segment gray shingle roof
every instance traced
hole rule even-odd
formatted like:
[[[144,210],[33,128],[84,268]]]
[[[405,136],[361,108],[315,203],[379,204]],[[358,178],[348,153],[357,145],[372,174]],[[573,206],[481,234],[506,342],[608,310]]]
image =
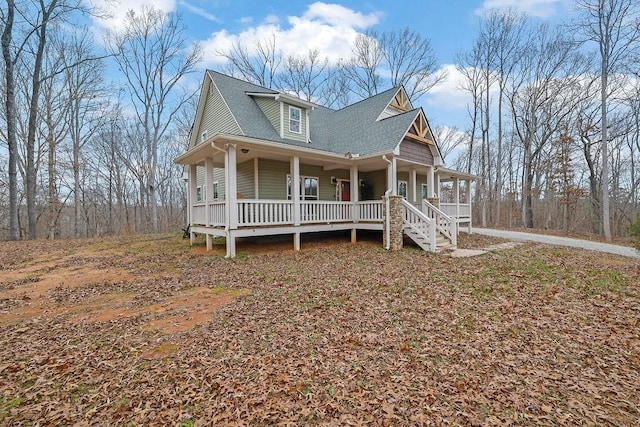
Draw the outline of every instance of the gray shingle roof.
[[[390,151],[395,148],[418,115],[420,110],[416,109],[378,121],[375,121],[400,89],[396,87],[336,111],[319,105],[310,115],[310,144],[280,137],[279,132],[273,127],[255,101],[247,92],[257,92],[277,95],[277,91],[259,86],[213,71],[208,71],[236,119],[245,136],[341,154],[348,152],[364,155]]]

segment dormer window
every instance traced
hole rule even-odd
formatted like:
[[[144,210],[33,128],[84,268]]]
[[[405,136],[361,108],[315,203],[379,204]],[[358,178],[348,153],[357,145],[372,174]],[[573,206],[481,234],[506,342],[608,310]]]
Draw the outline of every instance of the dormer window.
[[[293,133],[298,133],[298,134],[302,133],[301,128],[301,109],[293,106],[289,106],[289,131]]]

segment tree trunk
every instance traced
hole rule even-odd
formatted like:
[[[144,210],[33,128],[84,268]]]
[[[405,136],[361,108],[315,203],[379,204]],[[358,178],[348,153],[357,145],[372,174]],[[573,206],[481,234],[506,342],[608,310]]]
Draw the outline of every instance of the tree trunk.
[[[605,57],[602,62],[601,76],[602,80],[601,95],[601,109],[602,119],[601,123],[602,129],[602,140],[601,144],[602,154],[602,172],[601,187],[602,193],[601,197],[602,203],[602,223],[605,240],[611,242],[610,210],[609,187],[609,163],[607,109],[607,95],[608,77],[607,73],[608,65]]]
[[[18,240],[20,237],[19,228],[18,205],[17,174],[17,170],[18,152],[16,131],[17,123],[15,104],[14,60],[11,55],[12,33],[15,9],[15,4],[14,0],[7,0],[7,12],[5,26],[1,40],[3,56],[5,67],[6,96],[5,103],[5,110],[7,130],[7,139],[9,154],[9,163],[8,167],[9,183],[9,216],[10,240]]]

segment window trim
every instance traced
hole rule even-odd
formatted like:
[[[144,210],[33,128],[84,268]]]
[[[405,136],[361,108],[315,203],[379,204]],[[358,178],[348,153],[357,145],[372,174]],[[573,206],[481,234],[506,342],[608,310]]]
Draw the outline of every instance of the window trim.
[[[320,182],[319,177],[315,176],[300,175],[300,200],[320,200],[319,195],[320,195],[319,186]],[[305,193],[306,188],[304,184],[306,179],[316,179],[316,194],[314,197],[313,195],[309,196]],[[286,184],[287,200],[292,200],[291,188],[290,184],[291,180],[291,174],[286,174]]]
[[[212,184],[212,188],[213,200],[219,200],[219,183],[218,181],[214,181]]]
[[[422,199],[428,199],[428,184],[424,183],[422,184],[421,185],[421,191]]]
[[[290,134],[291,133],[302,134],[302,110],[301,108],[290,105],[289,106],[289,122],[288,126]],[[298,119],[296,119],[292,118],[292,112],[294,111],[298,111],[299,115]],[[292,123],[294,123],[295,122],[299,123],[298,124],[298,130],[292,130]]]
[[[398,195],[403,197],[406,199],[408,196],[408,182],[406,181],[398,180],[397,185],[397,193]],[[404,184],[405,191],[405,195],[401,194],[400,190],[401,184]]]
[[[202,190],[203,190],[202,185],[198,185],[196,188],[196,202],[202,202],[206,201],[205,196],[205,195]]]

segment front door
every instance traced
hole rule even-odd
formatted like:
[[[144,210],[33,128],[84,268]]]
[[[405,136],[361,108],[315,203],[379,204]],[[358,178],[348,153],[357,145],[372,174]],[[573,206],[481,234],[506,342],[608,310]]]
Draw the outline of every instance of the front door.
[[[350,181],[342,180],[340,180],[340,187],[339,185],[340,191],[340,201],[349,201],[351,200],[350,193]]]

